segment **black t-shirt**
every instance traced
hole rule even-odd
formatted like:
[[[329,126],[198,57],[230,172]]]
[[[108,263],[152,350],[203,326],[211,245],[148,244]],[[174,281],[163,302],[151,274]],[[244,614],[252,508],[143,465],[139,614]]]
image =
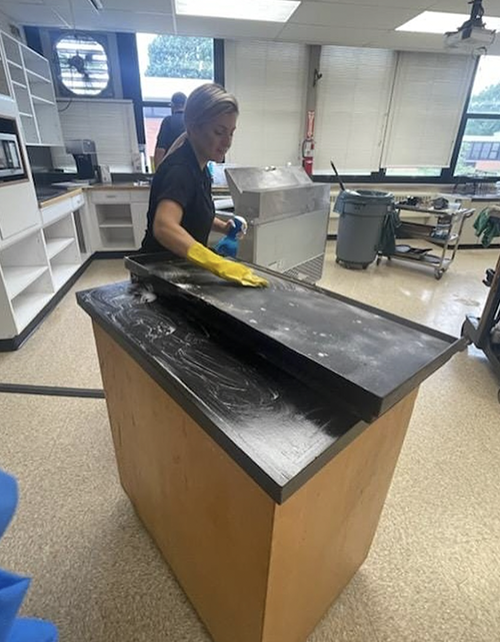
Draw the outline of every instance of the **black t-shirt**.
[[[211,195],[211,178],[208,169],[201,169],[197,159],[190,143],[187,139],[182,146],[170,155],[162,162],[154,176],[152,183],[147,216],[147,227],[140,251],[149,253],[160,252],[168,253],[167,249],[157,241],[153,234],[153,225],[157,207],[162,200],[171,200],[179,204],[183,210],[181,225],[195,240],[206,246],[215,214],[215,210]]]
[[[184,112],[175,112],[170,116],[166,117],[162,122],[159,133],[157,138],[156,147],[168,150],[178,137],[185,131],[184,118]]]

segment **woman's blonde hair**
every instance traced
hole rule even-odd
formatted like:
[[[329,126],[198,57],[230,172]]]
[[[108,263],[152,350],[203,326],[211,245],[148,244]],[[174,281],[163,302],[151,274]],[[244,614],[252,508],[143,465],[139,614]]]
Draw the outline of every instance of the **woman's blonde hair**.
[[[238,102],[234,96],[226,91],[222,86],[214,83],[207,83],[197,88],[190,94],[186,103],[184,114],[184,120],[186,128],[207,123],[222,114],[231,113],[239,114]]]
[[[238,103],[235,97],[229,93],[220,85],[213,83],[207,83],[194,90],[189,96],[186,103],[184,114],[184,122],[187,129],[193,126],[204,124],[208,122],[222,114],[229,113],[239,113]],[[187,133],[183,132],[173,143],[164,157],[165,158],[182,146],[187,137]]]

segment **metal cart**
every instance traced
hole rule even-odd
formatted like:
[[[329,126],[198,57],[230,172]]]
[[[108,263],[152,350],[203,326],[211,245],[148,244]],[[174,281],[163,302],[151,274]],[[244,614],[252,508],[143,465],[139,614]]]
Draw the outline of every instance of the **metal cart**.
[[[484,352],[491,364],[496,375],[500,378],[500,343],[495,341],[493,335],[493,329],[500,324],[500,255],[495,270],[491,269],[487,270],[483,283],[491,288],[480,319],[468,314],[462,328],[462,336],[466,337],[473,344]],[[500,404],[500,388],[498,394],[498,400]]]
[[[417,239],[423,239],[441,248],[441,252],[431,253],[432,248],[425,249],[413,247],[406,245],[396,244],[394,252],[388,253],[378,251],[377,266],[381,261],[382,257],[386,257],[389,261],[394,258],[409,261],[414,261],[433,269],[435,278],[439,280],[448,269],[455,257],[462,233],[465,220],[474,214],[475,209],[441,210],[404,205],[396,203],[394,206],[398,215],[401,210],[430,214],[436,218],[435,224],[424,224],[400,221],[397,227],[397,233],[400,238]]]

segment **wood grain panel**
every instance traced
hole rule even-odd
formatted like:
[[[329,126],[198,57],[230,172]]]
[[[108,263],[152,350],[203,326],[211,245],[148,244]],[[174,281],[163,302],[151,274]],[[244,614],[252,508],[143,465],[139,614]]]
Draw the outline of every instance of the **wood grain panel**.
[[[218,642],[257,642],[261,639],[275,503],[228,456],[142,369],[137,363],[95,323],[94,329],[121,481],[137,512],[214,638]]]
[[[262,642],[304,642],[329,607],[365,560],[372,542],[410,419],[418,390],[417,389],[371,425],[356,439],[285,503],[276,507],[276,513],[270,567],[269,585]]]
[[[329,607],[365,560],[372,542],[404,439],[417,394],[417,389],[373,423],[282,505],[277,505],[187,414],[106,332],[94,324],[95,333],[121,482],[143,522],[165,557],[216,642],[304,642]]]

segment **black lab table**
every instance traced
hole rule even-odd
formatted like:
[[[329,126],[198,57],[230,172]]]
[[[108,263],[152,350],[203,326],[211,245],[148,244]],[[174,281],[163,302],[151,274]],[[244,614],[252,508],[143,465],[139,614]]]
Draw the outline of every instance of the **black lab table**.
[[[313,385],[305,385],[302,357],[296,374],[292,373],[294,346],[264,342],[257,347],[254,335],[215,312],[214,280],[195,279],[203,305],[172,293],[151,303],[144,302],[129,282],[78,293],[78,302],[92,317],[121,483],[135,508],[216,642],[304,642],[326,610],[353,576],[369,552],[412,412],[419,383],[462,346],[449,337],[359,305],[365,322],[385,320],[405,329],[406,343],[417,352],[424,343],[428,353],[415,364],[399,364],[397,352],[391,356],[393,381],[381,388],[379,416],[366,422],[356,410],[354,387],[359,386],[364,408],[367,402],[372,416],[378,403],[372,389],[347,376],[344,389],[340,372],[326,373],[328,394],[316,362],[312,367]],[[273,290],[280,285],[305,306],[305,298],[328,296],[319,290],[271,276]],[[221,321],[227,321],[229,341],[221,340]],[[232,287],[240,303],[244,291]],[[261,315],[261,327],[274,321]],[[320,319],[322,329],[328,326],[328,319]],[[266,297],[265,290],[251,296]]]

